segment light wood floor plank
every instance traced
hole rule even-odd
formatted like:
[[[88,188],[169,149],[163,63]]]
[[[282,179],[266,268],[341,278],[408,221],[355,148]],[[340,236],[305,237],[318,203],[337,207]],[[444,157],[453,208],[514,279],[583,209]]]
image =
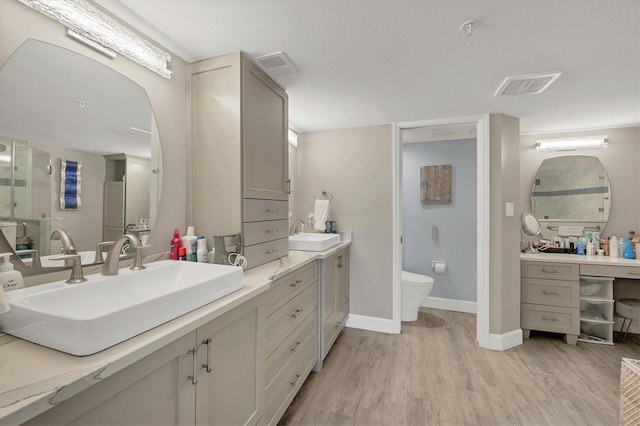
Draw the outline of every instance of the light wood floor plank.
[[[625,342],[610,346],[581,343],[575,346],[566,345],[559,335],[532,332],[531,338],[522,345],[503,352],[480,349],[475,340],[475,315],[422,308],[417,321],[402,324],[402,335],[391,335],[353,329],[345,329],[326,358],[322,372],[311,374],[281,420],[282,425],[559,425],[614,425],[618,423],[620,362],[623,357],[640,358],[640,336],[630,334]]]

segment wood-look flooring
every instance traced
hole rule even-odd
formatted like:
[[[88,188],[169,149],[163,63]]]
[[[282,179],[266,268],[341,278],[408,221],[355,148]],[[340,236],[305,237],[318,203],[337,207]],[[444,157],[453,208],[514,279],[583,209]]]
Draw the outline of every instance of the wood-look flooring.
[[[422,308],[417,321],[402,324],[402,335],[393,335],[346,328],[326,358],[321,372],[311,374],[281,420],[283,425],[617,425],[619,416],[620,361],[623,357],[640,358],[640,335],[628,335],[624,342],[611,346],[583,343],[573,346],[565,344],[560,335],[532,332],[522,345],[503,352],[482,349],[477,345],[475,315],[432,309]]]

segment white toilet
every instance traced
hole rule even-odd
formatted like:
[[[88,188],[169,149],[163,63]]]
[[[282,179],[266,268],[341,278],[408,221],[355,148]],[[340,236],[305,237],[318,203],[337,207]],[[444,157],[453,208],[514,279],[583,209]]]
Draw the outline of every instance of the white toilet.
[[[428,276],[413,273],[402,270],[401,276],[402,292],[402,321],[415,321],[418,316],[418,309],[431,293],[434,283],[434,279]]]

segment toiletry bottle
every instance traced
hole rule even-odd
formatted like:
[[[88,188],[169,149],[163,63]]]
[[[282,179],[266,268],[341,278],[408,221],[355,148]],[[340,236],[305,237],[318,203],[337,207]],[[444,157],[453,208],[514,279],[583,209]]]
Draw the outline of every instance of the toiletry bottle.
[[[22,276],[20,272],[15,270],[13,265],[10,261],[11,253],[1,253],[0,258],[2,259],[2,263],[0,263],[0,285],[3,291],[8,291],[17,289],[24,288],[24,281]]]
[[[206,240],[204,236],[198,236],[197,243],[197,262],[202,263],[207,263],[208,261],[208,252],[206,242]]]
[[[10,311],[10,306],[5,293],[3,289],[0,286],[0,314],[6,313],[6,312]]]
[[[633,248],[631,244],[631,240],[624,238],[622,240],[623,244],[622,257],[626,259],[635,259],[636,256],[634,252]]]
[[[186,249],[185,247],[180,247],[178,251],[179,259],[180,260],[186,261],[187,260]]]
[[[178,260],[179,258],[179,249],[182,245],[181,238],[180,240],[179,233],[179,229],[175,227],[173,239],[171,241],[171,245],[170,258],[173,260]]]
[[[187,232],[185,236],[181,237],[182,245],[186,250],[187,260],[192,261],[196,261],[196,254],[197,250],[196,246],[197,240],[197,236],[195,235],[195,231],[193,226],[187,226]]]
[[[619,256],[619,244],[616,235],[612,235],[610,238],[609,243],[609,249],[610,257],[613,258],[618,258]]]
[[[577,244],[577,255],[585,255],[585,245],[584,241],[580,240]]]

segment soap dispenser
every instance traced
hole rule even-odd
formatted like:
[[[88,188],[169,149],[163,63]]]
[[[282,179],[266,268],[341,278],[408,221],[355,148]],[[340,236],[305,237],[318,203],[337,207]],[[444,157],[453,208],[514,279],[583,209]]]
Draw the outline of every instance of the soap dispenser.
[[[8,291],[17,289],[24,288],[24,281],[22,276],[20,272],[15,270],[13,265],[10,261],[10,257],[13,253],[0,253],[0,258],[2,261],[0,264],[0,287],[2,287],[3,291]]]

